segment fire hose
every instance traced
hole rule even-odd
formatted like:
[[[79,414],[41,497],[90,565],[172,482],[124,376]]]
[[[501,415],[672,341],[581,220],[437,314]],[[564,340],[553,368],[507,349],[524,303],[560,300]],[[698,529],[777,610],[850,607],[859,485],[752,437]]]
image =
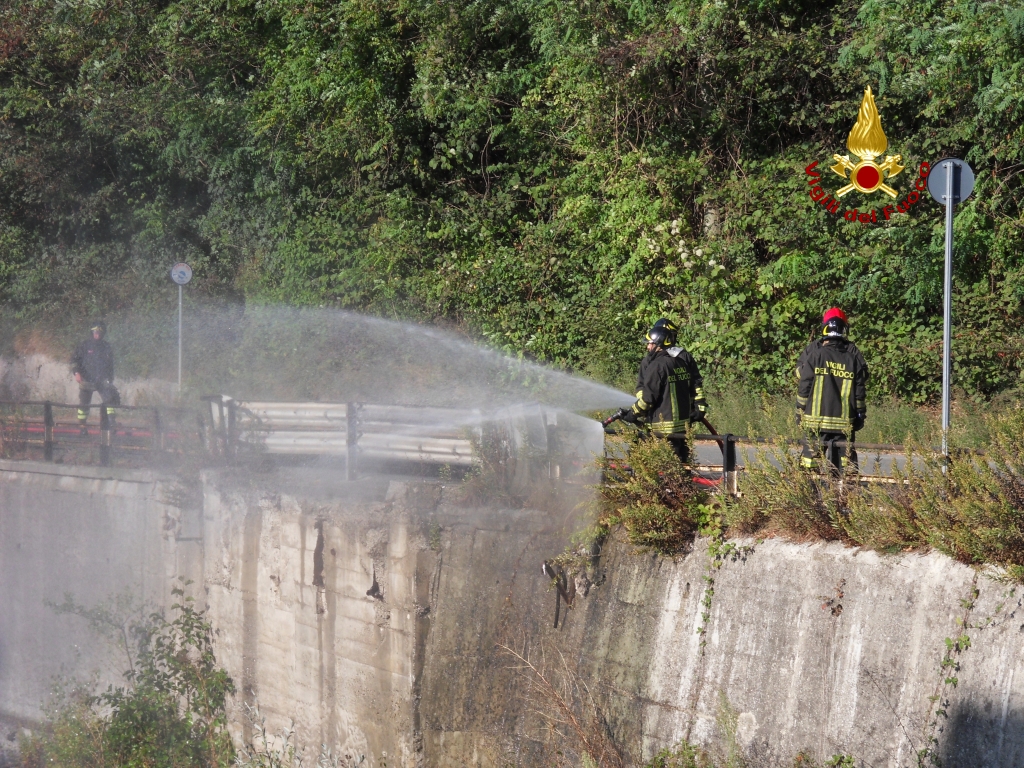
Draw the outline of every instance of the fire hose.
[[[699,420],[708,430],[712,436],[719,439],[715,440],[722,452],[723,460],[723,465],[726,460],[726,447],[725,440],[720,439],[720,435],[709,421],[705,415],[701,414]],[[606,432],[608,431],[608,427],[616,421],[621,420],[632,412],[628,409],[622,408],[601,422]]]

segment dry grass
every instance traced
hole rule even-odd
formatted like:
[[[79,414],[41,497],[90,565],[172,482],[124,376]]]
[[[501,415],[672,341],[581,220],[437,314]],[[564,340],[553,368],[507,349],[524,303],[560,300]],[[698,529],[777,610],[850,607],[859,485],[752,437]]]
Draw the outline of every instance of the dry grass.
[[[559,748],[553,758],[556,768],[627,768],[628,764],[615,741],[595,699],[582,677],[559,650],[542,649],[532,656],[524,641],[518,649],[504,644],[498,648],[512,659],[512,669],[524,676],[528,683],[527,694],[533,712],[541,718],[555,743]]]
[[[797,541],[832,540],[883,552],[935,549],[969,565],[995,565],[1004,568],[1009,578],[1024,581],[1024,408],[1019,405],[983,419],[988,441],[984,452],[956,451],[946,473],[936,454],[909,445],[907,469],[893,478],[896,482],[863,486],[853,480],[838,481],[806,472],[785,441],[781,439],[760,462],[746,473],[742,496],[719,505],[726,536],[783,536]],[[604,533],[621,524],[632,543],[667,555],[683,550],[707,524],[710,511],[705,492],[692,484],[665,440],[616,440],[611,453],[628,456],[628,461],[605,460],[597,531]]]
[[[783,535],[801,539],[835,540],[884,552],[933,548],[969,565],[1001,565],[1014,580],[1024,578],[1024,431],[1024,408],[1018,407],[985,420],[992,440],[984,453],[963,452],[956,454],[944,475],[941,460],[931,453],[917,452],[918,466],[908,461],[908,469],[895,477],[896,483],[864,486],[849,481],[842,483],[800,472],[794,457],[780,447],[775,453],[779,468],[765,461],[748,473],[743,497],[727,504],[726,522],[731,533],[750,535]]]

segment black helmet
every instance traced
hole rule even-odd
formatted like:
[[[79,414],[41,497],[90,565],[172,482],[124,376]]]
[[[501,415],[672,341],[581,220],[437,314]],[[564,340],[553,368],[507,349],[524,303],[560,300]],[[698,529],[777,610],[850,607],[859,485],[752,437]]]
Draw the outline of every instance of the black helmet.
[[[106,321],[101,319],[94,322],[90,324],[90,332],[100,331],[101,336],[105,335],[107,328]]]
[[[652,343],[662,348],[669,348],[675,344],[677,336],[677,327],[670,321],[666,318],[660,318],[647,333],[645,338],[648,343]]]

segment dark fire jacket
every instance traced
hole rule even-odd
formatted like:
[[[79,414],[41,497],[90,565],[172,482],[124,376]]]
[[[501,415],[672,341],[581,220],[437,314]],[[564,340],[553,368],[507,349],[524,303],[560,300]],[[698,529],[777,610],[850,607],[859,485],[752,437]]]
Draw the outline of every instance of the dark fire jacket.
[[[657,350],[646,355],[640,366],[636,393],[637,401],[632,407],[633,414],[649,422],[652,432],[664,435],[684,432],[690,421],[690,416],[695,410],[704,411],[705,407],[702,378],[692,355],[682,348],[674,348],[670,351]]]
[[[832,432],[851,432],[857,411],[866,412],[866,386],[868,379],[868,368],[862,355],[853,343],[841,338],[824,338],[811,343],[800,356],[797,365],[798,389],[796,407],[801,416],[801,425],[807,429]]]
[[[114,360],[112,348],[105,339],[96,339],[91,336],[77,346],[71,359],[73,373],[80,373],[85,383],[95,385],[105,381],[112,382],[114,377]]]

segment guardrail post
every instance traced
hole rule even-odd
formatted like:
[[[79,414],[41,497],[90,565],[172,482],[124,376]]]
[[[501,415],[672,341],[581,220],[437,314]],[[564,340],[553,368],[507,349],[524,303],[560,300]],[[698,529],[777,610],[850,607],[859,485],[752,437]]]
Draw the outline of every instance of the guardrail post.
[[[156,451],[163,451],[165,446],[164,443],[164,434],[161,421],[160,412],[158,407],[153,407],[153,440],[152,449]]]
[[[100,410],[100,435],[101,439],[100,448],[100,462],[101,466],[111,466],[110,458],[111,436],[110,421],[107,406],[104,404],[99,406]]]
[[[44,401],[44,461],[53,462],[53,431],[54,423],[52,403],[49,401]]]
[[[723,458],[723,477],[728,493],[734,496],[738,495],[738,475],[736,457],[736,451],[737,439],[735,435],[728,433],[723,436],[724,445]]]
[[[358,426],[357,407],[355,403],[346,403],[346,429],[347,433],[346,440],[346,479],[351,481],[356,479],[356,469],[358,449]]]
[[[237,444],[238,440],[236,416],[236,402],[233,398],[229,398],[227,404],[226,442],[225,449],[225,457],[232,461],[237,455]]]

